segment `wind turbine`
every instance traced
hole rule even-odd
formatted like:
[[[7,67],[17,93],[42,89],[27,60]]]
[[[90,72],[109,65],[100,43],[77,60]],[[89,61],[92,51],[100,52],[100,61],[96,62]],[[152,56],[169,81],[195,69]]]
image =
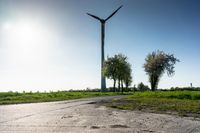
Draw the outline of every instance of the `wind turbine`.
[[[105,32],[105,23],[112,17],[114,16],[112,15],[115,15],[117,11],[121,8],[122,8],[122,5],[109,16],[105,19],[102,19],[96,16],[89,13],[86,14],[100,21],[101,25],[101,91],[106,91],[106,82],[105,77],[103,73],[103,70],[104,58],[105,60],[104,55],[104,48]]]

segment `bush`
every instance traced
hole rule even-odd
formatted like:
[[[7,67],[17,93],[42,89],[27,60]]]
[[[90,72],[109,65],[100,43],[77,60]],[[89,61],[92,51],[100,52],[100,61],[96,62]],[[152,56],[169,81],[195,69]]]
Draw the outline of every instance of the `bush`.
[[[146,85],[145,86],[142,82],[140,83],[139,83],[137,87],[138,91],[146,91],[151,89]]]

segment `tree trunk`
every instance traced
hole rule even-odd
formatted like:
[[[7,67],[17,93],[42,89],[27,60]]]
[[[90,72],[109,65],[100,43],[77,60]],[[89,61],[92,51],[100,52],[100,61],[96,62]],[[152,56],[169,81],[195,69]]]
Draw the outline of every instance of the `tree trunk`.
[[[123,85],[123,81],[121,79],[121,88],[122,94],[124,90]]]
[[[156,90],[155,89],[154,78],[153,76],[152,76],[150,77],[151,87],[152,91]]]
[[[115,89],[112,91],[116,92],[116,80],[114,79],[113,89]]]
[[[118,80],[118,91],[120,91],[120,80]]]
[[[151,85],[152,92],[153,90],[154,92],[157,88],[157,87],[159,81],[159,77],[156,75],[151,75],[150,79]]]
[[[125,86],[127,93],[128,91],[128,83],[126,82]]]

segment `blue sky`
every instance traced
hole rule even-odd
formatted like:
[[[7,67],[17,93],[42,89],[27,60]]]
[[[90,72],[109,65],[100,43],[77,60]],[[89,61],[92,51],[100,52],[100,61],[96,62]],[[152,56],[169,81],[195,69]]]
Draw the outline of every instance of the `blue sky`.
[[[124,6],[116,15],[107,22],[106,27],[105,51],[107,55],[111,56],[115,54],[122,53],[128,57],[133,69],[133,85],[142,82],[149,85],[147,76],[142,68],[146,55],[154,50],[161,50],[173,54],[182,61],[177,64],[175,69],[176,73],[173,77],[168,77],[164,74],[159,84],[159,88],[169,88],[173,86],[178,86],[182,87],[187,86],[192,82],[194,86],[200,86],[199,80],[200,56],[200,2],[197,0],[100,0],[28,0],[0,0],[0,91],[14,91],[31,90],[35,91],[76,89],[95,88],[100,88],[100,23],[86,15],[86,11],[102,18],[105,18],[123,3]],[[112,86],[112,82],[108,80],[108,86]]]

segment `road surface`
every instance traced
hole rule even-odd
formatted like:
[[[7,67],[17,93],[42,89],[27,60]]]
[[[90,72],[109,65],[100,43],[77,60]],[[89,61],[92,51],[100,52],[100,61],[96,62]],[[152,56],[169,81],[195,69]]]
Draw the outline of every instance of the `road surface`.
[[[200,133],[200,122],[194,118],[183,118],[175,116],[160,114],[147,113],[136,111],[130,111],[108,108],[99,103],[103,100],[110,100],[116,98],[120,98],[124,96],[109,96],[107,97],[102,97],[83,99],[64,101],[59,102],[37,103],[26,104],[8,105],[0,105],[0,133],[60,133],[82,133],[86,132],[113,133],[123,132],[132,133],[147,133],[151,132],[166,133]]]

